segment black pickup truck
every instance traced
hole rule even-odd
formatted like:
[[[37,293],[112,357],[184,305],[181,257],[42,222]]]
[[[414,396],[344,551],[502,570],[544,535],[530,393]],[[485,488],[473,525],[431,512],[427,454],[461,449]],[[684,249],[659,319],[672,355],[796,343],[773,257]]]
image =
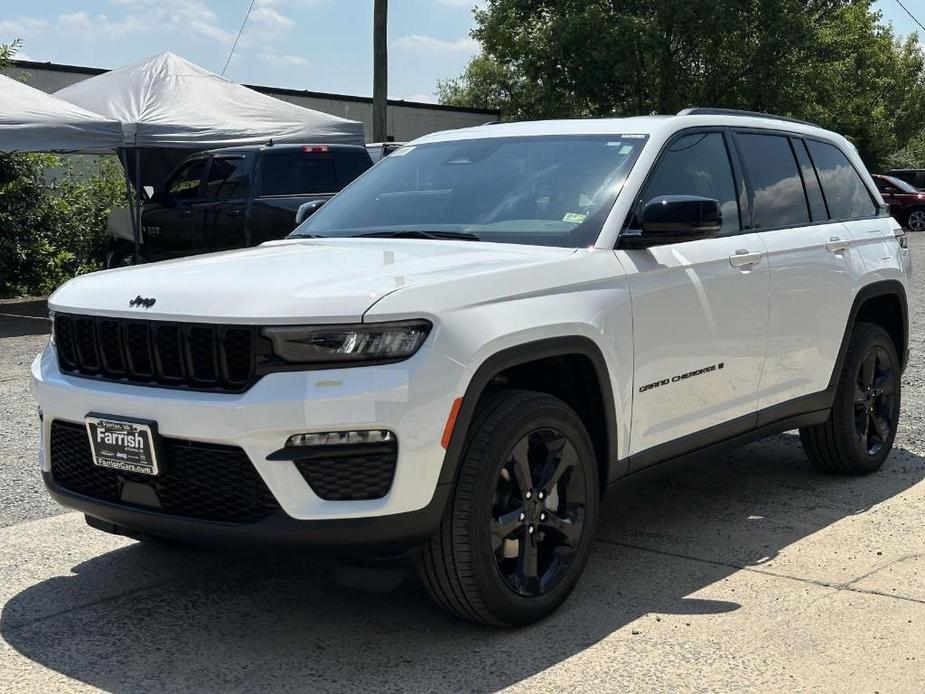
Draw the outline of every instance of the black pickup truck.
[[[198,153],[184,160],[168,178],[162,190],[154,191],[142,211],[141,259],[152,261],[257,245],[265,241],[285,237],[304,218],[373,165],[365,147],[348,145],[271,145],[226,148]],[[107,267],[130,265],[136,262],[130,218],[125,210],[122,216],[114,215],[110,222],[110,231],[114,237],[112,249],[107,259]]]

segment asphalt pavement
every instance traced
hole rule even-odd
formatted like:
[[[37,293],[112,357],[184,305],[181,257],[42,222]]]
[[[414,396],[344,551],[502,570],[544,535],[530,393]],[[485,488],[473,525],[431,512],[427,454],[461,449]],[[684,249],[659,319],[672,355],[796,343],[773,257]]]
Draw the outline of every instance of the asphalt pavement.
[[[539,691],[705,692],[732,691],[922,692],[925,679],[925,476],[923,283],[917,283],[911,361],[904,378],[903,414],[895,451],[880,473],[862,478],[833,477],[814,472],[793,434],[776,436],[718,458],[687,467],[661,470],[627,485],[603,512],[596,549],[577,591],[554,616],[535,626],[507,631],[472,625],[441,613],[413,583],[389,592],[358,591],[338,584],[331,564],[297,553],[256,553],[150,546],[92,531],[78,514],[66,512],[45,497],[35,464],[35,405],[28,393],[28,364],[47,339],[47,322],[15,312],[43,311],[0,304],[0,526],[0,691],[221,692],[284,691]],[[919,267],[925,268],[924,233],[909,240]]]

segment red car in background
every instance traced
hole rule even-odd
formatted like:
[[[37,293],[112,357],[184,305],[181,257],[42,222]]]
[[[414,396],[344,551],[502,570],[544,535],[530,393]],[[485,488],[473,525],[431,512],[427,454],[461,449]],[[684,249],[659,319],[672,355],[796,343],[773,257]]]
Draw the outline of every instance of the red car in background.
[[[887,175],[873,175],[874,180],[884,200],[890,207],[891,215],[904,226],[913,231],[925,231],[925,195],[912,185],[896,177]]]

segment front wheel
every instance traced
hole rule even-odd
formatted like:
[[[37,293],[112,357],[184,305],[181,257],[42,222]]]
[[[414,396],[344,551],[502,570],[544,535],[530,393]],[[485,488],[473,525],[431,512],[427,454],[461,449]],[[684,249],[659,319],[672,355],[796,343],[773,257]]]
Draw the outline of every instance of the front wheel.
[[[882,327],[867,323],[857,323],[852,332],[831,413],[827,421],[821,424],[800,429],[801,442],[808,456],[817,468],[827,472],[859,475],[871,473],[879,469],[890,454],[897,429],[901,394],[900,363],[893,341]]]
[[[466,441],[458,479],[439,529],[422,554],[419,569],[422,581],[438,604],[457,615],[475,621],[506,626],[532,623],[552,613],[574,589],[591,550],[599,501],[598,469],[591,439],[578,416],[566,403],[549,395],[530,391],[502,390],[488,395],[477,409]]]

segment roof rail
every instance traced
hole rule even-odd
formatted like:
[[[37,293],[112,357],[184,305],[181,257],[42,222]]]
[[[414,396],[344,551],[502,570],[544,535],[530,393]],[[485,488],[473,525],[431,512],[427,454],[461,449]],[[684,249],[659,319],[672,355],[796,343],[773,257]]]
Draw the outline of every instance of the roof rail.
[[[793,118],[754,111],[724,108],[706,108],[696,107],[694,108],[687,108],[678,112],[677,115],[718,115],[762,118],[782,121],[817,127],[822,127],[817,124],[811,122]]]

